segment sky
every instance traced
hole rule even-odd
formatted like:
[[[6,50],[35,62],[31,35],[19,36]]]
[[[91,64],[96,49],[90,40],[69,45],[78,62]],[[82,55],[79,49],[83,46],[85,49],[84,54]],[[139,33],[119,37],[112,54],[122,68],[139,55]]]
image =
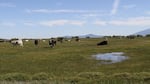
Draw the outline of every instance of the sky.
[[[89,34],[104,35],[129,35],[146,29],[150,28],[150,0],[0,0],[0,38],[47,38],[51,37],[68,36],[73,36]]]

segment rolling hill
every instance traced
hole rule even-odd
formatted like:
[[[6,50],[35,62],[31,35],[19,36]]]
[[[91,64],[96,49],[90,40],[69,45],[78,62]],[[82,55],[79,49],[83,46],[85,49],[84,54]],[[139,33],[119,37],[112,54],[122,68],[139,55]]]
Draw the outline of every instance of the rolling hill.
[[[141,35],[146,36],[144,35],[150,34],[150,28],[136,33],[133,35]]]

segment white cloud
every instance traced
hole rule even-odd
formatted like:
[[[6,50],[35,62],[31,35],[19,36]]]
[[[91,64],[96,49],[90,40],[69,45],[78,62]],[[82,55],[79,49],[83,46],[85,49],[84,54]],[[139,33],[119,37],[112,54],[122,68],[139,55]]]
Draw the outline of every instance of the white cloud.
[[[76,10],[62,9],[56,10],[42,9],[36,9],[34,10],[26,9],[26,12],[29,13],[100,13],[102,11],[92,10]]]
[[[125,20],[117,20],[111,21],[108,23],[114,25],[119,26],[150,26],[150,17],[138,17],[134,18],[130,18]]]
[[[150,26],[150,17],[137,17],[133,18],[130,18],[121,20],[117,20],[105,21],[96,21],[95,24],[98,25],[108,25],[121,26]]]
[[[0,26],[11,27],[17,26],[15,25],[17,24],[10,22],[2,22],[1,21]]]
[[[94,17],[107,16],[109,15],[104,12],[102,13],[92,13],[82,14],[81,16],[85,18]]]
[[[102,21],[98,20],[100,21],[95,21],[94,23],[95,25],[106,26],[107,24],[107,22],[106,21]]]
[[[92,17],[101,16],[97,14],[85,14],[81,16],[88,17]]]
[[[119,5],[120,0],[114,0],[113,6],[111,11],[111,15],[115,15],[117,13]]]
[[[53,26],[60,26],[65,24],[69,21],[65,20],[55,20],[51,21],[46,21],[40,22],[40,25],[52,27]]]
[[[72,25],[81,26],[85,24],[85,22],[84,21],[80,21],[70,20],[55,20],[51,21],[44,21],[39,23],[40,25],[45,26],[51,27],[54,26],[59,26],[68,25]]]
[[[137,6],[134,4],[130,4],[132,5],[124,5],[123,7],[124,9],[128,9],[135,8]]]
[[[46,9],[44,9],[32,10],[26,9],[26,12],[29,13],[49,13],[50,11]]]
[[[81,26],[82,26],[87,22],[83,21],[77,21],[74,20],[67,22],[72,25]]]
[[[32,22],[24,22],[23,24],[26,26],[35,26],[36,24]]]
[[[17,6],[11,3],[0,3],[0,7],[15,7]]]

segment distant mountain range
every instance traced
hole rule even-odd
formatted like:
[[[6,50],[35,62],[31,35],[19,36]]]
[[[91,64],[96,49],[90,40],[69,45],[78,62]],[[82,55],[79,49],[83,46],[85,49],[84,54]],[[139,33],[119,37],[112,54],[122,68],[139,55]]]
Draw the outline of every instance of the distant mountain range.
[[[83,38],[99,38],[103,36],[99,35],[91,34],[87,34],[85,35],[81,35],[78,37]]]
[[[150,34],[150,28],[136,33],[133,35],[141,35],[146,36],[144,35]]]
[[[99,38],[104,36],[92,34],[87,34],[85,35],[80,35],[77,37],[82,38]],[[75,36],[73,36],[63,36],[66,38],[71,38]]]

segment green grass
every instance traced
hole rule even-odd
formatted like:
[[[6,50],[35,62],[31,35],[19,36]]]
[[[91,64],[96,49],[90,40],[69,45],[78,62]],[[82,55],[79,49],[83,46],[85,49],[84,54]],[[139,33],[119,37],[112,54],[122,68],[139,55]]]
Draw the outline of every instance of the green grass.
[[[81,73],[85,73],[88,72],[93,73],[97,72],[102,73],[106,75],[122,73],[139,73],[143,72],[150,73],[150,38],[146,38],[126,39],[127,38],[119,39],[115,38],[111,38],[107,40],[109,40],[109,44],[105,46],[96,46],[96,43],[101,41],[104,39],[83,39],[82,38],[80,42],[74,42],[76,41],[69,42],[57,43],[57,44],[54,48],[50,48],[48,45],[48,41],[44,42],[40,41],[40,42],[39,46],[35,46],[33,42],[33,41],[26,42],[24,43],[24,47],[14,46],[8,43],[0,43],[0,75],[5,75],[9,73],[11,74],[16,73],[21,73],[33,76],[32,75],[40,73],[48,73],[48,75],[53,77],[60,78],[71,78]],[[107,53],[109,52],[124,52],[127,57],[128,55],[129,59],[119,63],[117,63],[106,65],[99,65],[100,61],[97,61],[91,57],[94,55],[100,53]],[[89,83],[91,82],[93,81],[89,81]]]

